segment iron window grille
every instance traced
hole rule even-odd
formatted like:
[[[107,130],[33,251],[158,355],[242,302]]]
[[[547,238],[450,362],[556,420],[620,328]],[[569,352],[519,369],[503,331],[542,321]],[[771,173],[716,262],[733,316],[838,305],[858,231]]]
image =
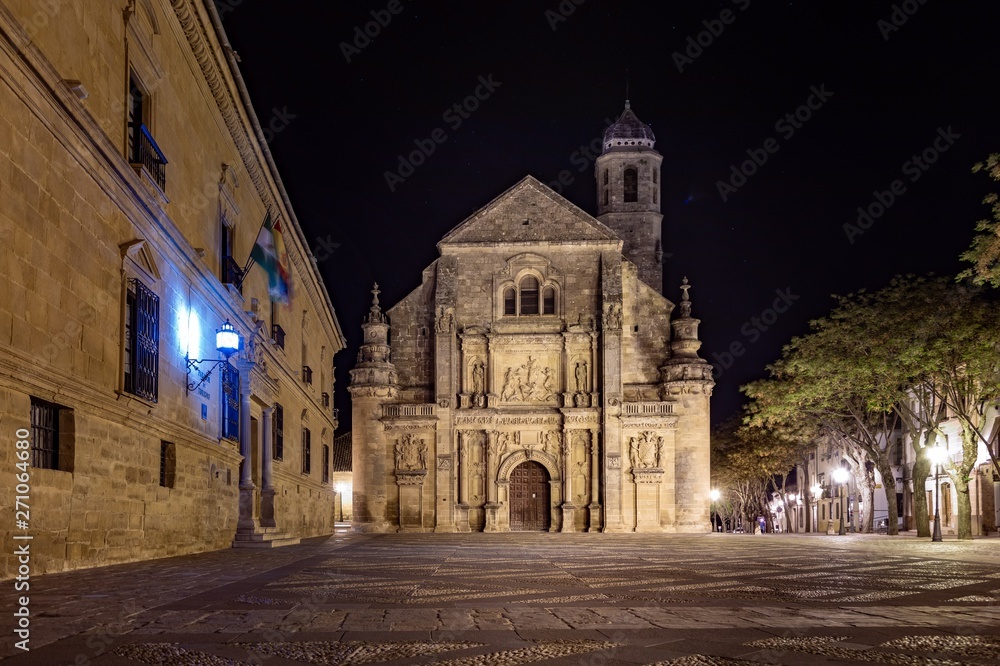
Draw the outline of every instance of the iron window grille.
[[[33,468],[59,469],[59,418],[60,406],[37,398],[31,397],[31,464]]]
[[[226,361],[222,366],[221,380],[222,388],[222,439],[239,440],[240,405],[239,390],[240,379],[238,370]]]
[[[313,376],[312,369],[308,366],[304,365],[302,369],[302,373],[303,381],[307,384],[312,384]]]
[[[141,165],[149,174],[161,191],[165,190],[165,167],[168,162],[164,155],[153,138],[146,125],[142,123],[129,122],[129,131],[131,143],[130,156],[130,163],[137,165]]]
[[[158,397],[158,378],[159,298],[138,279],[132,278],[126,297],[125,366],[124,388],[126,392],[155,403]]]
[[[283,408],[281,404],[276,403],[274,408],[273,429],[273,439],[272,458],[275,460],[283,460]]]
[[[327,445],[323,445],[323,463],[322,482],[327,484],[330,480],[330,447]]]
[[[282,349],[286,348],[285,347],[285,333],[282,327],[277,324],[272,324],[272,338],[276,346]]]
[[[325,392],[323,392],[321,396],[322,404],[323,407],[329,407],[330,405],[330,397],[329,393]]]
[[[222,259],[222,283],[235,285],[242,293],[243,272],[241,267],[232,256],[228,255]]]
[[[160,454],[160,466],[159,485],[162,487],[173,488],[175,484],[176,456],[174,443],[166,441],[161,441]]]
[[[311,434],[309,428],[303,428],[302,433],[302,474],[308,474],[311,472]]]

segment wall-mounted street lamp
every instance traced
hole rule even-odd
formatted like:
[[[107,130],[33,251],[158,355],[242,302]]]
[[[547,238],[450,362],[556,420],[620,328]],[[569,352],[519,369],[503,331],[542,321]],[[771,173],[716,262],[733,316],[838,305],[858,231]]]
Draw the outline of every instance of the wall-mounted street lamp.
[[[940,523],[940,467],[944,463],[948,456],[946,450],[938,445],[927,450],[927,454],[929,461],[935,465],[935,503],[934,524],[932,538],[932,542],[939,542],[943,541]]]
[[[186,386],[187,392],[193,392],[206,382],[216,367],[227,362],[231,356],[242,348],[242,339],[228,319],[216,333],[216,349],[224,357],[220,359],[192,359],[185,357],[187,369],[188,380]],[[201,363],[210,363],[208,370],[197,383],[192,382],[190,378],[192,370]]]
[[[840,503],[841,510],[840,513],[839,530],[838,535],[846,535],[845,525],[847,516],[846,512],[845,497],[845,486],[849,478],[849,472],[843,467],[838,467],[832,474],[834,482],[839,483]]]

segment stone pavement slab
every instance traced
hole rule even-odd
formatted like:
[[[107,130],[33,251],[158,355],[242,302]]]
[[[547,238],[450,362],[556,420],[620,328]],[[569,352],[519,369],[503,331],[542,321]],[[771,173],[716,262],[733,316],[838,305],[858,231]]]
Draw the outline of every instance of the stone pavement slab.
[[[907,537],[799,535],[422,534],[338,535],[267,552],[232,550],[38,577],[31,581],[31,652],[17,651],[9,631],[0,652],[12,664],[140,665],[145,664],[675,664],[944,664],[1000,664],[1000,539],[932,544]],[[13,610],[16,596],[8,585],[0,593],[2,607]]]

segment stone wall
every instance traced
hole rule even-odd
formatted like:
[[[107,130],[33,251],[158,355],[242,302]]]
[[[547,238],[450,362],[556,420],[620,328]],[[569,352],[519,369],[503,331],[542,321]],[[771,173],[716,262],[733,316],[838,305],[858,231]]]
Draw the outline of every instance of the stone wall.
[[[210,364],[200,364],[189,376],[185,358],[216,359],[214,332],[229,319],[245,341],[255,339],[253,380],[252,419],[261,424],[262,409],[278,401],[284,407],[284,458],[274,463],[278,526],[301,537],[332,532],[332,488],[322,475],[322,445],[331,445],[336,422],[321,393],[332,393],[332,361],[345,341],[276,175],[268,167],[211,22],[207,5],[199,0],[138,0],[131,15],[116,4],[6,1],[0,4],[0,66],[11,75],[0,90],[0,226],[5,250],[0,253],[0,427],[6,433],[30,427],[32,396],[62,407],[59,469],[31,469],[32,568],[38,573],[228,547],[236,529],[240,455],[237,442],[222,438],[220,370],[190,394],[184,388],[207,372]],[[264,271],[252,268],[240,292],[220,282],[222,217],[233,226],[233,256],[245,263],[267,208],[283,223],[295,290],[292,304],[279,306],[273,319]],[[143,399],[123,390],[124,294],[131,279],[138,279],[159,298],[156,400]],[[148,127],[169,161],[162,191],[147,170],[131,167],[126,152],[126,79],[131,68],[149,97]],[[14,488],[14,448],[0,446],[0,486]],[[11,495],[0,496],[0,534],[9,543],[14,509]],[[312,432],[312,471],[302,469],[301,431],[307,423]],[[169,442],[171,481],[160,485],[161,442]],[[258,485],[262,466],[260,433],[254,433],[251,462]],[[284,349],[271,342],[271,323],[280,323],[286,332]],[[0,577],[12,576],[10,554],[0,555]],[[81,100],[66,81],[79,81],[89,96]],[[305,382],[303,365],[313,368],[313,383]]]

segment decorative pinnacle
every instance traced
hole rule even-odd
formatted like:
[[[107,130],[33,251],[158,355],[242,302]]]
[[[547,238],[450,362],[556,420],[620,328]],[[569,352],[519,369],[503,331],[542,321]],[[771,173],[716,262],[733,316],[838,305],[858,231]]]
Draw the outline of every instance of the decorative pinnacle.
[[[384,318],[381,312],[379,303],[378,294],[381,293],[376,282],[374,284],[374,288],[370,291],[373,295],[372,305],[370,309],[370,314],[368,318],[369,323],[384,323]]]
[[[685,275],[682,281],[681,289],[683,293],[680,306],[680,313],[682,318],[690,318],[692,305],[690,299],[688,291],[691,288]]]

